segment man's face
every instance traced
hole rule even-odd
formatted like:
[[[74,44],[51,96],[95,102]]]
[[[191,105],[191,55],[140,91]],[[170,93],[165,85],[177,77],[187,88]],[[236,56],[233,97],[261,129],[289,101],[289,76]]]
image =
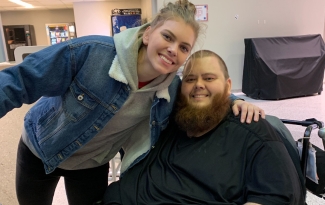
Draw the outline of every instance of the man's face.
[[[189,137],[199,137],[213,128],[222,121],[229,111],[230,107],[229,96],[231,88],[231,83],[230,79],[225,79],[224,75],[220,67],[218,60],[214,57],[203,57],[205,58],[196,59],[193,66],[185,68],[184,78],[182,82],[181,90],[181,94],[177,104],[177,112],[175,117],[175,121],[182,130],[186,131]]]
[[[223,92],[227,92],[228,97],[231,92],[231,79],[225,79],[224,74],[221,69],[220,64],[217,58],[212,56],[207,57],[199,58],[192,60],[193,66],[187,66],[183,75],[181,90],[182,95],[186,98],[189,104],[195,106],[200,107],[204,107],[210,105],[213,101],[214,97],[219,94],[223,95]]]

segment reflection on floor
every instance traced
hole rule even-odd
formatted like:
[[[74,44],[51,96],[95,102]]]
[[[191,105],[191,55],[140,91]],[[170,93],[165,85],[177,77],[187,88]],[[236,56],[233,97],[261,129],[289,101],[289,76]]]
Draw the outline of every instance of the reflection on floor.
[[[265,110],[266,114],[277,116],[281,119],[302,120],[311,118],[315,118],[324,122],[325,120],[325,94],[318,95],[287,99],[274,101],[268,100],[257,100],[249,98],[243,93],[236,93],[234,94],[260,107]],[[67,205],[64,187],[62,180],[61,180],[55,194],[53,205]],[[294,125],[287,125],[293,136],[296,140],[302,137],[305,130],[305,127]],[[307,197],[307,201],[308,205],[316,205],[325,204],[324,200],[309,193],[308,193]],[[313,131],[311,138],[311,142],[317,146],[323,148],[322,140],[317,136],[317,131]]]

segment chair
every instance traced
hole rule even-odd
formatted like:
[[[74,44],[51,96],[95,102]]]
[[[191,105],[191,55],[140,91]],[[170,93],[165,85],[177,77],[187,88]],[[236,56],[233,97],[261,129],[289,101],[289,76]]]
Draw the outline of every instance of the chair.
[[[32,53],[36,52],[45,48],[49,46],[19,46],[21,47],[17,47],[14,51],[15,60],[16,64],[18,64],[22,62],[25,57]]]
[[[319,177],[318,184],[315,183],[311,180],[306,177],[307,161],[308,157],[309,143],[310,136],[313,129],[319,129],[318,136],[323,139],[324,147],[325,149],[325,136],[324,123],[315,119],[308,119],[304,121],[296,121],[292,120],[280,119],[274,116],[267,115],[266,120],[274,127],[277,132],[281,137],[296,168],[297,172],[299,176],[302,187],[305,187],[304,192],[304,196],[306,200],[306,190],[308,190],[313,194],[319,197],[323,197],[325,189],[325,171],[324,167],[325,161],[325,152],[318,148],[313,145],[317,150],[316,155],[316,162],[318,177]],[[287,127],[283,124],[290,124],[301,125],[307,127],[302,140],[303,145],[300,158],[299,153],[297,146],[297,142],[295,141]]]
[[[117,153],[113,159],[111,159],[109,163],[110,163],[109,175],[108,180],[109,182],[113,182],[118,180],[120,176],[121,160],[120,153]]]

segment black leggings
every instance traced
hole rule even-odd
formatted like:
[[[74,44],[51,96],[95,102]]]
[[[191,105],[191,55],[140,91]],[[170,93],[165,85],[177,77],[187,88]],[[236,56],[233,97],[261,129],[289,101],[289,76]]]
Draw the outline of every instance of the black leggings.
[[[53,172],[49,174],[45,174],[45,172],[42,161],[32,153],[26,145],[20,140],[18,147],[16,170],[16,193],[20,205],[51,205],[57,184],[62,175],[64,178],[66,192],[69,205],[91,205],[102,199],[108,184],[108,175],[109,163],[106,164],[99,167],[80,170],[65,170],[58,168]]]

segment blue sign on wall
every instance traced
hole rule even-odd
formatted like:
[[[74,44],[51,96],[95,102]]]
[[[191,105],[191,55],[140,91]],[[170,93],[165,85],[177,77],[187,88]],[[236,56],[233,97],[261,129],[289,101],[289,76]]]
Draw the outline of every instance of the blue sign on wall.
[[[112,25],[112,33],[113,35],[119,33],[124,30],[129,28],[136,27],[141,25],[141,15],[114,15],[111,17]]]

